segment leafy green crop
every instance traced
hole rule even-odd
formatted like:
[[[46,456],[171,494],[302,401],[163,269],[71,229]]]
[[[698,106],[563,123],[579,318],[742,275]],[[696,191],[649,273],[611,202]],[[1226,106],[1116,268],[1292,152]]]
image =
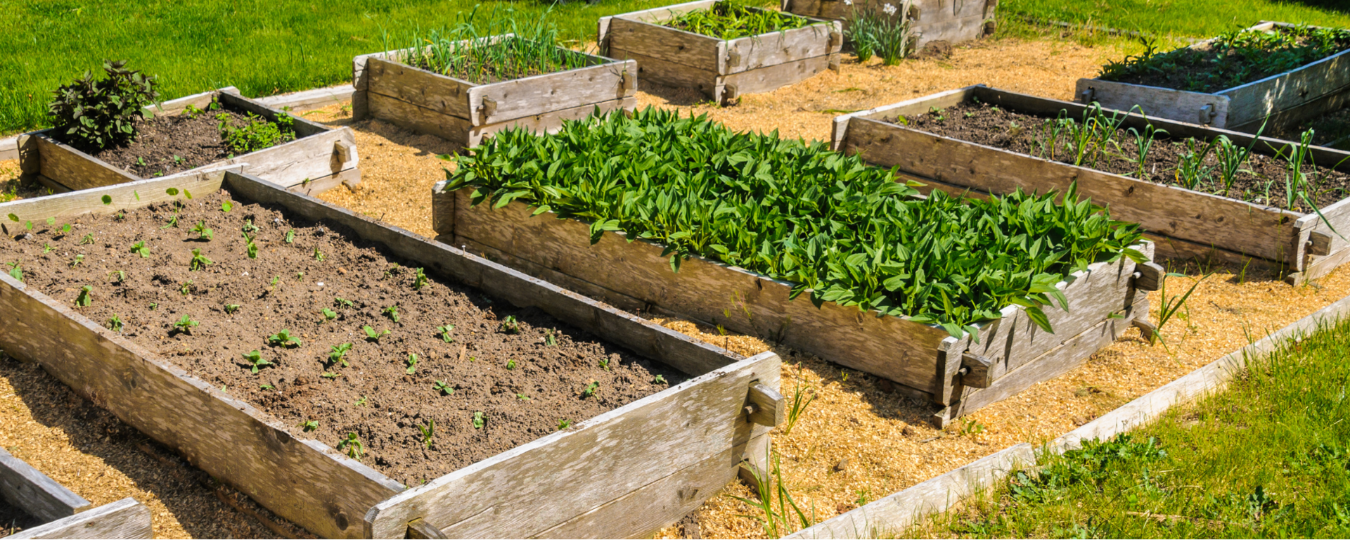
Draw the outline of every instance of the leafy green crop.
[[[301,346],[303,343],[301,339],[292,335],[288,329],[283,329],[277,333],[268,336],[267,340],[270,345],[288,347],[286,348]]]
[[[345,354],[350,351],[352,347],[352,343],[343,343],[332,347],[328,359],[328,364],[331,365],[340,363],[344,367],[349,367],[349,364],[345,358]]]
[[[192,271],[203,269],[207,266],[213,264],[211,260],[202,255],[200,249],[193,248],[192,251],[193,256],[190,261],[189,268]]]
[[[753,8],[736,1],[723,0],[716,3],[710,8],[688,12],[664,23],[664,25],[699,34],[726,40],[753,36],[805,27],[819,23],[810,19],[784,12]]]
[[[586,67],[594,62],[591,57],[565,48],[559,41],[557,30],[548,19],[549,8],[536,21],[517,18],[514,8],[494,8],[486,14],[480,14],[476,5],[473,10],[460,13],[454,25],[427,31],[417,30],[403,38],[405,45],[401,47],[392,43],[389,34],[385,35],[383,50],[403,49],[393,59],[399,62],[478,84],[482,84]],[[512,37],[493,39],[509,33]]]
[[[152,104],[158,96],[156,77],[147,77],[137,71],[124,68],[127,61],[104,61],[105,78],[96,81],[87,70],[82,78],[57,89],[53,100],[48,107],[48,115],[60,136],[66,141],[85,150],[99,150],[117,145],[135,138],[137,134],[137,121],[147,115],[143,108]]]
[[[1066,305],[1055,283],[1097,261],[1144,258],[1130,247],[1142,238],[1138,225],[1112,221],[1105,210],[1079,199],[1072,188],[1060,204],[1056,194],[1030,195],[1020,192],[983,201],[955,199],[939,191],[924,200],[887,170],[865,165],[859,158],[828,151],[822,144],[780,139],[775,134],[736,133],[708,119],[648,108],[629,117],[618,113],[565,124],[557,135],[539,136],[520,129],[500,132],[470,155],[456,157],[457,167],[447,174],[449,191],[474,186],[473,204],[489,202],[499,208],[516,200],[590,224],[593,243],[609,230],[665,245],[673,271],[690,255],[704,256],[794,283],[793,296],[808,292],[815,303],[829,301],[943,327],[956,337],[979,322],[997,319],[1006,305],[1021,305],[1041,327],[1050,330],[1042,309],[1054,298]]]
[[[257,374],[262,367],[274,365],[271,361],[263,359],[258,349],[240,355],[245,359],[249,361],[249,366],[252,373]]]
[[[294,119],[285,113],[278,115],[274,123],[249,112],[246,122],[241,126],[233,125],[230,114],[222,113],[216,117],[219,121],[218,130],[224,143],[234,155],[242,155],[281,144],[295,139]]]

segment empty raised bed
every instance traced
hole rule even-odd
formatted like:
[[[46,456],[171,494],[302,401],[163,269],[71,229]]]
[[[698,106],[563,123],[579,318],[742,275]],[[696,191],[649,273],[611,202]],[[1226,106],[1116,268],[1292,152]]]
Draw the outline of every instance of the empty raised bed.
[[[958,1],[954,0],[782,0],[782,10],[795,14],[822,19],[839,21],[847,31],[853,19],[862,11],[883,12],[888,5],[906,18],[909,47],[915,49],[937,41],[944,41],[954,45],[984,37],[993,33],[996,28],[996,10],[999,0]]]
[[[614,58],[634,59],[644,79],[670,86],[696,89],[718,103],[732,103],[741,95],[769,91],[804,80],[828,68],[837,69],[843,38],[841,24],[714,0],[703,0],[607,17],[599,19],[598,43],[603,53]]]
[[[541,21],[529,29],[529,35],[504,34],[479,37],[479,32],[495,30],[501,21],[493,18],[484,30],[468,22],[442,32],[415,35],[413,47],[356,57],[353,62],[353,117],[380,119],[420,133],[433,135],[469,148],[478,145],[484,137],[513,126],[543,132],[556,130],[563,120],[583,118],[595,112],[635,108],[638,66],[632,61],[618,61],[567,49],[556,42],[556,34]],[[503,29],[516,28],[502,24]]]
[[[1006,397],[1074,366],[1146,314],[1146,295],[1159,275],[1156,266],[1138,264],[1153,252],[1130,226],[1107,221],[1084,202],[1071,208],[1021,194],[1000,204],[964,201],[942,195],[924,199],[889,174],[815,144],[731,132],[719,124],[647,108],[630,119],[621,115],[569,123],[555,136],[504,135],[466,157],[433,194],[433,225],[439,238],[550,281],[629,309],[676,315],[739,332],[760,335],[843,365],[892,379],[909,395],[946,406],[935,419],[940,422]],[[1029,221],[1014,226],[1009,208],[1025,207]],[[1074,259],[1044,264],[1046,249]],[[1067,236],[1077,239],[1072,246],[1056,244]],[[1136,271],[1150,276],[1136,282]]]
[[[95,508],[91,503],[0,447],[0,537],[13,539],[65,538],[149,538],[153,536],[149,509],[133,499],[128,498]]]
[[[1336,108],[1350,88],[1350,30],[1320,28],[1265,21],[1249,28],[1166,53],[1148,52],[1105,65],[1097,78],[1078,80],[1075,100],[1085,104],[1096,102],[1107,108],[1128,110],[1138,107],[1147,116],[1253,133],[1262,127],[1291,126]]]
[[[12,357],[39,362],[57,378],[279,515],[322,537],[402,537],[407,533],[478,537],[616,537],[648,534],[682,517],[736,477],[743,461],[763,462],[771,428],[781,417],[778,358],[770,352],[746,359],[446,245],[432,242],[246,175],[230,172],[151,180],[0,205],[0,215],[14,214],[0,246],[10,272],[0,278],[0,309],[15,315],[0,331],[0,344]]]
[[[333,129],[271,108],[240,95],[231,87],[169,101],[145,109],[152,117],[141,122],[136,139],[130,143],[98,150],[67,144],[61,130],[54,128],[21,135],[18,140],[21,170],[57,191],[79,190],[126,183],[154,177],[169,176],[228,165],[242,164],[249,173],[288,189],[316,194],[342,183],[355,186],[361,180],[354,133],[347,127]],[[259,142],[263,139],[252,136],[256,130],[275,131],[275,142]],[[238,146],[231,145],[226,131],[232,126]],[[248,152],[236,148],[258,148]]]
[[[1079,193],[1110,209],[1113,217],[1141,224],[1158,245],[1159,255],[1177,259],[1226,260],[1242,265],[1252,260],[1281,270],[1292,283],[1321,276],[1350,258],[1350,243],[1340,235],[1350,229],[1350,153],[1179,122],[1156,119],[979,86],[975,86],[838,117],[834,129],[834,148],[876,165],[891,168],[953,194],[967,192],[1003,194],[1019,189],[1031,191],[1065,190],[1075,182]]]

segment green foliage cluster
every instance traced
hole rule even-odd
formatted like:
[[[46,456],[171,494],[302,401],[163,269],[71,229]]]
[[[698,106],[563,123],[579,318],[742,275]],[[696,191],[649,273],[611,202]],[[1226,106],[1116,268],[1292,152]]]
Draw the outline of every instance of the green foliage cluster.
[[[886,3],[880,9],[872,8],[859,10],[855,5],[846,34],[860,63],[867,61],[875,55],[880,56],[884,65],[892,66],[897,65],[909,53],[910,32],[908,19],[892,4]]]
[[[806,27],[820,23],[816,21],[784,12],[755,8],[734,0],[723,0],[716,3],[711,8],[688,12],[663,23],[663,25],[699,34],[726,40],[748,37]]]
[[[1005,305],[1022,305],[1042,327],[1048,326],[1042,307],[1064,300],[1055,283],[1097,261],[1143,256],[1129,247],[1142,237],[1138,226],[1110,220],[1105,211],[1067,192],[1061,205],[1054,194],[1028,195],[1021,192],[984,201],[954,199],[938,191],[924,200],[909,186],[895,182],[891,172],[864,164],[859,158],[828,151],[822,144],[779,139],[776,134],[737,133],[707,119],[647,108],[630,117],[618,113],[565,124],[556,135],[538,136],[520,129],[499,133],[469,156],[459,156],[446,189],[474,187],[473,204],[489,202],[501,208],[515,199],[537,207],[536,214],[550,211],[590,223],[594,242],[607,230],[664,244],[675,272],[688,255],[704,256],[794,283],[793,295],[809,291],[813,302],[833,302],[943,326],[955,336],[979,322],[996,319]]]
[[[58,88],[48,107],[48,117],[64,140],[82,149],[99,150],[118,145],[136,137],[136,121],[146,116],[144,108],[154,103],[158,96],[155,77],[148,77],[137,71],[125,68],[127,61],[104,61],[105,78],[95,80],[87,70],[82,78]]]
[[[1122,61],[1110,61],[1102,67],[1099,77],[1105,80],[1124,82],[1147,81],[1181,90],[1210,93],[1238,86],[1301,67],[1350,48],[1350,29],[1336,28],[1316,28],[1300,25],[1270,32],[1245,29],[1226,32],[1213,39],[1207,46],[1197,48],[1185,47],[1159,54],[1153,42],[1145,40],[1145,51],[1138,55],[1126,56]]]
[[[454,24],[443,28],[415,32],[402,40],[405,46],[397,46],[387,33],[384,37],[385,50],[401,49],[395,56],[396,61],[477,84],[482,84],[586,67],[596,62],[590,56],[566,49],[560,42],[557,28],[548,19],[551,9],[543,12],[534,20],[521,19],[514,8],[502,8],[499,4],[480,17],[478,5],[466,12],[461,12]],[[505,34],[513,34],[508,38],[495,38]]]
[[[275,123],[259,116],[249,113],[245,124],[237,126],[232,123],[228,114],[222,113],[216,117],[220,121],[218,129],[223,141],[234,155],[243,155],[290,141],[295,140],[294,118],[284,113],[278,115]]]

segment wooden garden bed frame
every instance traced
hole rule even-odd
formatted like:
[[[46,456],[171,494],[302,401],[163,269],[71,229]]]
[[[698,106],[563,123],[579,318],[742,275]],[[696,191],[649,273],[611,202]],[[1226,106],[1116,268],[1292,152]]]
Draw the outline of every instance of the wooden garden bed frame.
[[[636,60],[643,79],[670,86],[696,88],[718,103],[730,104],[743,94],[766,92],[804,80],[826,69],[838,69],[843,39],[842,27],[839,22],[808,18],[819,23],[807,27],[729,40],[725,40],[660,25],[685,13],[712,8],[717,0],[698,1],[599,18],[598,44],[602,53],[612,57]]]
[[[936,41],[945,41],[953,45],[981,38],[993,34],[996,29],[996,10],[999,0],[855,0],[850,5],[842,0],[782,0],[780,9],[794,14],[827,20],[839,21],[845,30],[849,27],[855,10],[879,11],[888,3],[896,7],[906,18],[909,24],[909,49],[914,50]]]
[[[1085,78],[1077,81],[1075,99],[1081,103],[1097,102],[1108,109],[1129,110],[1137,106],[1148,116],[1238,131],[1256,132],[1269,117],[1269,127],[1295,125],[1304,120],[1344,106],[1350,98],[1350,49],[1301,67],[1246,84],[1212,93],[1203,93]],[[1269,31],[1296,26],[1279,22],[1261,22],[1248,30]],[[1206,41],[1190,46],[1195,48],[1210,42]]]
[[[762,468],[772,426],[782,420],[779,358],[770,352],[746,359],[619,310],[459,250],[377,222],[245,174],[219,170],[188,177],[157,179],[0,205],[0,211],[27,220],[57,218],[66,221],[174,200],[167,188],[207,193],[229,186],[238,199],[284,207],[289,216],[340,226],[436,273],[521,307],[535,307],[601,338],[690,375],[688,381],[410,489],[315,440],[297,439],[279,420],[215,388],[50,297],[6,276],[0,276],[0,312],[12,315],[0,329],[0,347],[17,359],[38,362],[51,374],[139,430],[183,455],[189,462],[244,493],[272,511],[321,537],[401,538],[410,532],[425,537],[624,537],[648,534],[685,516],[738,475],[744,461]]]
[[[150,510],[130,497],[94,509],[91,503],[0,447],[0,498],[43,523],[7,537],[8,539],[75,538],[153,538]]]
[[[947,108],[974,99],[1018,112],[1055,116],[1063,109],[1070,118],[1081,118],[1087,105],[1025,95],[978,85],[836,117],[833,130],[833,149],[862,157],[866,162],[889,168],[928,184],[925,189],[942,189],[952,194],[1007,194],[1019,188],[1029,191],[1065,191],[1076,181],[1079,194],[1109,208],[1114,219],[1140,223],[1158,246],[1159,256],[1175,259],[1221,260],[1242,265],[1253,262],[1280,272],[1294,285],[1323,275],[1350,259],[1350,242],[1327,227],[1348,235],[1350,230],[1350,198],[1320,209],[1325,221],[1315,213],[1305,214],[1066,164],[934,134],[887,122],[882,118],[925,114],[934,107]],[[1256,137],[1248,134],[1130,114],[1121,127],[1141,129],[1150,123],[1175,138],[1192,137],[1207,140],[1223,135],[1244,148]],[[1350,173],[1350,152],[1314,147],[1310,150],[1316,165]],[[1273,156],[1276,148],[1296,143],[1263,137],[1252,152]]]
[[[631,311],[677,316],[747,334],[758,335],[836,363],[890,379],[908,396],[929,400],[943,407],[931,420],[938,425],[1024,390],[1033,384],[1069,370],[1125,331],[1136,318],[1143,322],[1148,315],[1146,290],[1155,290],[1162,269],[1156,265],[1138,265],[1124,258],[1116,263],[1096,263],[1057,285],[1069,299],[1071,312],[1049,307],[1044,310],[1056,333],[1043,332],[1017,305],[1002,309],[1002,320],[979,324],[978,341],[968,334],[958,340],[942,328],[826,302],[817,308],[806,294],[789,300],[790,283],[696,256],[684,260],[678,273],[673,272],[662,246],[643,240],[631,240],[621,233],[607,232],[593,245],[588,224],[574,219],[556,219],[556,214],[534,216],[530,206],[516,201],[498,209],[470,205],[471,188],[446,191],[444,181],[433,188],[433,227],[440,239],[538,277]],[[1154,246],[1146,242],[1136,248],[1151,256]]]
[[[296,140],[171,175],[177,176],[233,164],[247,164],[247,172],[281,187],[314,195],[341,184],[356,186],[361,180],[354,132],[347,127],[331,128],[293,115]],[[53,128],[21,135],[18,140],[20,168],[25,175],[32,175],[56,192],[61,192],[122,184],[145,179],[99,160],[52,137]],[[189,105],[203,110],[215,99],[229,109],[255,114],[273,122],[282,112],[240,95],[234,86],[168,101],[146,109],[156,115],[181,114]]]
[[[419,133],[434,135],[467,148],[475,146],[492,133],[514,127],[525,127],[538,132],[553,132],[560,128],[563,121],[583,119],[594,113],[635,109],[638,67],[634,61],[620,61],[570,50],[594,63],[587,67],[486,84],[477,84],[401,63],[396,57],[414,50],[405,49],[354,57],[353,63],[353,117],[358,120],[366,118],[380,119]],[[516,39],[511,33],[488,39]]]

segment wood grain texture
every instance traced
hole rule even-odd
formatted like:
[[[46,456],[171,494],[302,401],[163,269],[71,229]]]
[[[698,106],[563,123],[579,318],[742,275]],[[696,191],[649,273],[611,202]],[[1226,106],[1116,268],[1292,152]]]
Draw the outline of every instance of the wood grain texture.
[[[722,40],[685,31],[634,20],[621,14],[610,21],[608,40],[612,58],[616,49],[633,52],[668,62],[706,70],[720,65],[724,60],[718,56],[718,46]]]
[[[471,129],[468,135],[469,146],[474,146],[493,134],[510,129],[517,128],[527,129],[537,133],[554,133],[561,129],[563,122],[567,120],[580,120],[590,116],[598,111],[602,114],[621,109],[632,111],[637,107],[637,97],[629,97],[556,110],[542,114],[518,118],[495,124],[480,126]]]
[[[843,44],[835,45],[830,35],[834,33],[843,33],[838,22],[824,22],[782,32],[776,32],[731,40],[726,45],[728,54],[734,55],[741,60],[735,63],[727,62],[726,75],[784,64],[810,58],[821,57],[838,52]]]
[[[1344,92],[1350,88],[1350,51],[1345,51],[1290,71],[1240,86],[1221,91],[1216,94],[1231,99],[1226,123],[1218,127],[1258,124],[1269,115],[1292,110],[1326,97]],[[1282,122],[1297,124],[1308,116],[1297,117],[1283,116],[1278,119]]]
[[[88,509],[92,504],[0,447],[0,498],[33,517],[45,521],[52,521],[67,517]]]
[[[469,119],[471,114],[469,91],[473,83],[435,73],[399,62],[377,57],[367,58],[365,75],[369,91],[393,98],[443,115]]]
[[[728,88],[735,87],[735,92],[731,98],[747,94],[766,92],[805,80],[829,68],[832,57],[827,55],[802,59],[740,72],[722,77],[722,84]]]
[[[418,133],[432,135],[457,144],[468,146],[468,131],[474,127],[467,118],[445,115],[387,96],[374,92],[367,92],[366,103],[371,117],[383,120]]]
[[[305,111],[342,103],[350,100],[355,90],[352,84],[345,84],[330,87],[313,89],[290,93],[257,98],[256,101],[272,108],[294,112]]]
[[[166,189],[173,188],[180,192],[184,189],[198,193],[209,193],[220,188],[226,171],[240,171],[243,166],[233,165],[200,170],[167,177],[136,181],[130,183],[75,192],[68,192],[39,198],[0,203],[0,224],[5,234],[17,234],[24,222],[31,221],[38,223],[50,217],[68,219],[87,214],[113,214],[126,209],[132,209],[159,202],[167,202],[180,199],[183,195],[169,195]],[[11,213],[19,220],[13,222],[9,217]],[[102,202],[105,195],[109,202]]]
[[[25,539],[148,539],[153,537],[151,514],[148,508],[131,498],[126,498],[121,500],[84,512],[22,531],[6,538],[18,540]]]
[[[689,12],[707,9],[713,6],[718,0],[700,0],[692,2],[688,2],[622,14],[617,16],[631,20],[646,22],[654,24],[672,19]]]
[[[39,170],[41,175],[51,179],[72,190],[78,190],[132,182],[140,178],[108,164],[72,147],[59,142],[49,136],[53,130],[45,130],[32,135],[40,163]]]
[[[618,47],[611,46],[610,53],[614,58],[629,59],[637,61],[639,77],[642,81],[680,88],[689,88],[696,89],[708,96],[713,96],[718,85],[718,77],[715,71],[708,69],[701,69],[656,58]]]
[[[1227,125],[1228,113],[1231,106],[1231,98],[1225,96],[1101,80],[1083,78],[1076,83],[1075,100],[1085,104],[1095,102],[1106,108],[1129,111],[1136,108],[1147,116],[1223,128]]]
[[[604,62],[600,65],[471,87],[469,91],[469,104],[481,104],[486,98],[495,101],[496,105],[491,114],[474,115],[475,125],[482,126],[551,113],[555,111],[590,106],[595,104],[636,97],[635,86],[627,87],[624,83],[625,74],[638,75],[637,63],[631,60],[616,62],[592,56],[593,61]]]

